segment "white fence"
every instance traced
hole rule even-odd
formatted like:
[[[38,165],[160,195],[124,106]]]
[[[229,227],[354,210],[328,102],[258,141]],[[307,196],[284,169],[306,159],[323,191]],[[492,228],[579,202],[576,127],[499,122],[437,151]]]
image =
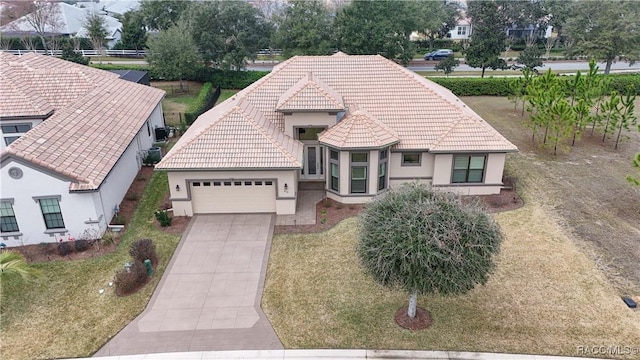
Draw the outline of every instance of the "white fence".
[[[93,56],[111,56],[134,57],[145,57],[148,53],[144,50],[75,50],[76,52],[81,54],[86,57]],[[9,53],[16,55],[20,55],[24,54],[31,53],[45,54],[53,56],[61,56],[63,50],[47,50],[49,51],[41,50],[0,50],[4,52]]]

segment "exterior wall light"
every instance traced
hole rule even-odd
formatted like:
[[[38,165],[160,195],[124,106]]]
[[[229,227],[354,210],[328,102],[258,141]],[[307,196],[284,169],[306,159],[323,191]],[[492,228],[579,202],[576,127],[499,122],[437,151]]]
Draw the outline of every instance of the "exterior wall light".
[[[179,192],[180,191],[180,187],[181,186],[177,185],[175,186],[175,190]]]

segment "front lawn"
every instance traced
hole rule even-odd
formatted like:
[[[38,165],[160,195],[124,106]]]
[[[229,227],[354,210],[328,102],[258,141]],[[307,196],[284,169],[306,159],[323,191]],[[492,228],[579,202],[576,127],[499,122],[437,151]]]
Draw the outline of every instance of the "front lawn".
[[[139,314],[143,311],[164,271],[180,239],[179,235],[170,235],[157,230],[153,224],[153,214],[166,194],[168,187],[167,173],[154,173],[118,247],[113,253],[95,259],[68,261],[59,261],[34,264],[45,276],[37,282],[3,281],[2,286],[3,296],[0,327],[1,333],[1,353],[3,359],[42,359],[90,356]],[[117,297],[108,283],[130,258],[128,253],[130,244],[140,238],[151,238],[156,246],[160,262],[152,280],[139,292],[127,297]],[[99,295],[99,289],[106,289],[105,294]]]
[[[505,235],[497,269],[486,286],[478,288],[464,296],[449,297],[433,295],[419,297],[418,305],[430,310],[434,321],[430,329],[414,332],[402,329],[393,320],[393,313],[408,302],[408,294],[388,290],[378,285],[359,268],[355,252],[358,221],[354,218],[346,220],[330,231],[318,234],[278,235],[273,240],[262,306],[286,348],[355,348],[447,350],[565,355],[576,356],[578,345],[618,344],[629,346],[640,343],[640,313],[627,309],[590,260],[572,243],[555,221],[546,214],[538,203],[532,201],[522,209],[495,215]]]

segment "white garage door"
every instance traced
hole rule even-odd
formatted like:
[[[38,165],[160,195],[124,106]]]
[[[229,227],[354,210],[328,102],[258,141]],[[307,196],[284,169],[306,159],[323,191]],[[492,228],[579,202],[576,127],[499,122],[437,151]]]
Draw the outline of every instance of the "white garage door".
[[[193,213],[255,213],[276,212],[275,193],[275,182],[270,180],[236,180],[232,181],[228,180],[205,180],[191,182],[191,194]]]

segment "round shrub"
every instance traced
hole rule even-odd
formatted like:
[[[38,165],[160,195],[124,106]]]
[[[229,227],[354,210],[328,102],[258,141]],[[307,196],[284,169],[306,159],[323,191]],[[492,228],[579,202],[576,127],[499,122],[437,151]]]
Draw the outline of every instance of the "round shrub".
[[[134,293],[146,284],[148,277],[144,264],[138,261],[134,261],[129,270],[124,269],[117,271],[115,278],[115,290],[117,295],[122,296]]]
[[[145,260],[149,259],[154,269],[156,268],[158,263],[158,259],[156,250],[155,245],[151,239],[140,239],[131,244],[130,248],[129,253],[135,261],[143,263]]]

